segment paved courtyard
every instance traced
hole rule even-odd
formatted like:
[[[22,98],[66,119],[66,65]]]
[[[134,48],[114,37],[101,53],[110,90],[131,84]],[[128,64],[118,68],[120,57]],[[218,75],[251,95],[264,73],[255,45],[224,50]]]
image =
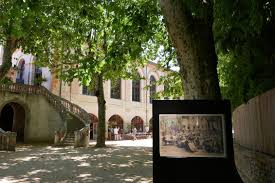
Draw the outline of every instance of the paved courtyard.
[[[17,147],[16,152],[8,152],[0,151],[0,182],[2,183],[45,182],[58,182],[62,183],[71,182],[101,182],[99,183],[134,182],[147,183],[152,182],[152,139],[146,139],[144,140],[138,140],[134,141],[130,140],[124,141],[107,141],[108,148],[95,148],[92,146],[96,143],[92,140],[89,148],[57,147],[46,145],[21,145]]]

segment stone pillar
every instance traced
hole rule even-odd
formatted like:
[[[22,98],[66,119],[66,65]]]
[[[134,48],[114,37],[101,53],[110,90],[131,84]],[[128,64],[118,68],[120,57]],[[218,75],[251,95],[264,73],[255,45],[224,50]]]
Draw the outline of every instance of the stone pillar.
[[[16,132],[7,132],[5,133],[0,135],[0,150],[15,151],[16,143],[16,134],[17,136]]]
[[[74,147],[87,147],[89,146],[90,134],[90,128],[88,127],[86,127],[78,131],[76,131],[74,132],[75,138]]]
[[[74,141],[75,139],[74,144],[75,149],[76,147],[80,147],[81,146],[80,143],[81,139],[80,141],[80,133],[82,132],[78,131],[75,131],[74,133],[75,137]]]
[[[7,143],[8,145],[7,150],[10,151],[15,151],[16,143],[16,139],[17,133],[15,132],[7,132],[8,142]]]
[[[60,135],[58,131],[55,131],[54,141],[54,145],[59,145],[60,143]]]

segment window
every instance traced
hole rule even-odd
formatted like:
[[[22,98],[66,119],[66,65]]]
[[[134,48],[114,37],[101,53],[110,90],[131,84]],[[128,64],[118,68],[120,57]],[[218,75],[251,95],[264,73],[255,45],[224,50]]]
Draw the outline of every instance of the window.
[[[23,59],[21,59],[18,64],[18,70],[17,74],[16,83],[24,84],[24,80],[23,75],[24,77],[25,64],[25,60]]]
[[[154,96],[156,93],[156,80],[153,75],[152,77],[151,75],[150,80],[150,103],[152,103],[152,100]]]
[[[111,98],[117,99],[121,99],[121,79],[116,79],[118,80],[111,80]]]
[[[133,80],[132,83],[132,101],[135,101],[140,102],[140,80]]]
[[[82,94],[85,95],[95,96],[95,92],[90,89],[86,86],[82,86]]]
[[[40,86],[41,85],[42,77],[42,69],[37,67],[35,67],[35,72],[34,81],[34,85]]]

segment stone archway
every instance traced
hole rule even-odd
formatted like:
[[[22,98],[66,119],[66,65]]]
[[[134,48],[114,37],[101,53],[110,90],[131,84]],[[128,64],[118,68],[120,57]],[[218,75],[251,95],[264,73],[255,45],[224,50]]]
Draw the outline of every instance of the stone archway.
[[[16,132],[17,134],[16,141],[19,142],[24,142],[24,132],[25,126],[26,114],[24,109],[20,104],[13,102],[9,102],[11,103],[8,103],[4,106],[3,107],[0,112],[0,128],[1,128],[5,131],[9,131]]]
[[[108,140],[112,140],[114,139],[113,134],[113,130],[115,127],[119,127],[119,132],[120,134],[123,133],[123,119],[118,115],[113,115],[109,118],[108,123]]]
[[[143,132],[144,122],[142,118],[138,116],[135,116],[131,121],[131,131],[135,126],[137,130],[139,132]]]
[[[108,127],[115,128],[116,126],[120,128],[121,129],[123,129],[123,119],[118,115],[113,115],[109,118],[108,123]]]

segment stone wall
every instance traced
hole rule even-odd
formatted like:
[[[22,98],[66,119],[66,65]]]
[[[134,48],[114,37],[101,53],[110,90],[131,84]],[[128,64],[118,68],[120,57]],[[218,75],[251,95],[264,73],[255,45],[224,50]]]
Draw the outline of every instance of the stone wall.
[[[23,107],[25,111],[25,117],[26,117],[25,121],[24,138],[24,142],[47,142],[54,143],[54,134],[55,130],[60,129],[58,128],[64,124],[59,113],[55,109],[43,96],[37,95],[31,95],[19,93],[17,94],[7,92],[1,93],[0,91],[0,112],[3,107],[7,104],[11,102],[17,103]]]
[[[243,146],[256,151],[265,153],[270,155],[275,156],[275,89],[272,89],[248,101],[247,104],[243,104],[234,110],[232,118],[233,125],[234,131],[234,136],[237,143]]]
[[[261,153],[250,150],[246,148],[235,143],[234,146],[235,163],[239,173],[244,183],[275,183],[275,157],[271,156]]]

